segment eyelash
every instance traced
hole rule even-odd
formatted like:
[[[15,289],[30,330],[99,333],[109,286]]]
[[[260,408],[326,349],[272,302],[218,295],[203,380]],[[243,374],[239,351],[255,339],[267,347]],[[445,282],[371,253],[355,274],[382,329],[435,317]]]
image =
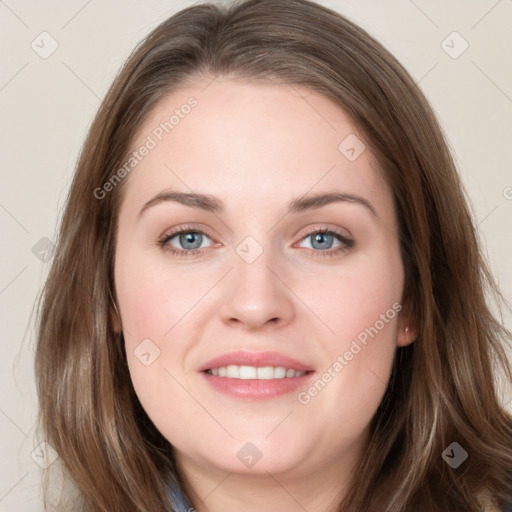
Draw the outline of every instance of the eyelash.
[[[201,249],[187,250],[175,249],[168,245],[169,241],[178,235],[185,233],[194,233],[204,235],[211,238],[208,234],[198,229],[190,227],[186,227],[164,235],[158,242],[158,246],[163,250],[170,253],[171,255],[183,257],[191,257],[198,256],[203,253],[205,248]],[[323,250],[318,250],[306,248],[315,256],[324,257],[334,257],[348,250],[353,247],[354,241],[350,239],[333,229],[321,228],[312,231],[303,236],[301,240],[303,240],[315,234],[328,234],[333,235],[344,245],[335,249]]]

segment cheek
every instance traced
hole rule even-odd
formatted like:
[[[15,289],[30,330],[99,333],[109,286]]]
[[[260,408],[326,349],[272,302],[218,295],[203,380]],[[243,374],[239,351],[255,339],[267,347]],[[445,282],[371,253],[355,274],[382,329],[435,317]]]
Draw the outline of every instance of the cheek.
[[[169,343],[174,332],[173,328],[186,314],[186,310],[188,287],[179,279],[175,279],[146,265],[139,265],[133,258],[118,274],[119,281],[117,283],[120,310],[123,320],[123,328],[128,367],[135,392],[149,417],[159,425],[163,422],[172,431],[179,430],[181,422],[175,420],[176,416],[173,412],[178,404],[187,397],[173,376],[183,383],[182,377],[176,374],[175,367],[183,358],[186,342],[176,343]]]
[[[310,307],[322,320],[324,325],[318,324],[323,334],[320,339],[321,349],[326,355],[325,378],[331,399],[341,404],[339,411],[340,418],[346,414],[363,424],[373,415],[383,397],[389,378],[396,349],[397,332],[403,281],[403,269],[399,251],[390,251],[354,259],[324,280],[325,287],[310,287],[306,300]],[[318,400],[317,407],[329,407],[334,402]],[[310,399],[305,395],[304,403]]]
[[[148,254],[141,252],[136,255],[130,255],[128,250],[124,255],[119,256],[116,262],[116,288],[124,329],[137,338],[146,338],[163,339],[181,318],[185,317],[187,313],[201,295],[207,284],[198,275],[184,272],[178,268],[171,270],[165,263],[165,258],[156,258],[154,253]]]
[[[199,300],[213,284],[215,276],[185,271],[179,268],[170,269],[164,258],[131,250],[119,251],[116,261],[116,289],[123,325],[123,329],[128,365],[134,389],[145,409],[152,418],[169,417],[166,407],[162,397],[180,397],[174,401],[174,405],[188,398],[173,376],[183,383],[183,378],[177,374],[177,368],[183,360],[190,339],[195,331],[190,325],[195,319],[194,312]]]
[[[342,418],[350,418],[349,423],[359,423],[353,429],[363,428],[373,415],[381,401],[388,382],[396,349],[396,344],[399,313],[402,307],[400,303],[403,281],[403,268],[399,253],[390,251],[372,259],[361,258],[357,263],[346,267],[346,271],[331,277],[328,281],[324,313],[325,321],[336,335],[329,335],[328,330],[323,338],[323,348],[326,352],[329,362],[326,369],[329,391],[332,401],[318,401],[317,407],[332,407],[333,400],[341,405],[335,414]],[[318,305],[323,301],[316,292],[312,300],[316,300]]]
[[[389,337],[397,321],[403,284],[403,267],[398,251],[389,251],[381,254],[365,255],[354,258],[327,275],[319,276],[312,280],[308,277],[301,286],[308,305],[323,321],[326,340],[332,339],[332,348],[338,350],[349,340],[355,339],[358,335],[376,327],[380,334]]]

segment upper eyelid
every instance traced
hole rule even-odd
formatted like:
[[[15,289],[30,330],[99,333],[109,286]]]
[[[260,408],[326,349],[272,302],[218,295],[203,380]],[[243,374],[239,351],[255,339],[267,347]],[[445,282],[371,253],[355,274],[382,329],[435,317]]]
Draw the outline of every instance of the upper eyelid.
[[[186,232],[195,232],[205,234],[211,238],[213,238],[213,236],[208,228],[185,225],[171,230],[166,232],[161,236],[165,238],[170,236],[172,237],[179,234]]]

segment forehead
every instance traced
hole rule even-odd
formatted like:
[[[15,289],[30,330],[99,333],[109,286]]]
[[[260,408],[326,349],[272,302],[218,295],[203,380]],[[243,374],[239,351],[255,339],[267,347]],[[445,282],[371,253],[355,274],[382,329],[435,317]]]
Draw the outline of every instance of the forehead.
[[[371,197],[375,203],[390,203],[390,192],[361,136],[346,113],[330,99],[304,87],[293,85],[279,85],[218,78],[211,83],[177,89],[160,101],[140,128],[131,146],[132,151],[148,148],[128,176],[127,203],[140,204],[163,189],[171,187],[187,191],[202,192],[222,197],[227,206],[245,206],[248,201],[270,207],[274,202],[279,205],[305,193],[335,189]]]

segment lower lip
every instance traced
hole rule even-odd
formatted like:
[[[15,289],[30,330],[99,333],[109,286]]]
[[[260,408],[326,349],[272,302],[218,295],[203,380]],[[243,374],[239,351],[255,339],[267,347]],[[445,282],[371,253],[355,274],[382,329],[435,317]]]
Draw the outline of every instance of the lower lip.
[[[201,374],[208,384],[214,389],[219,392],[232,397],[251,399],[268,399],[289,393],[298,392],[309,384],[314,372],[309,372],[299,377],[284,378],[278,379],[239,379],[214,376],[205,372],[201,372]]]

